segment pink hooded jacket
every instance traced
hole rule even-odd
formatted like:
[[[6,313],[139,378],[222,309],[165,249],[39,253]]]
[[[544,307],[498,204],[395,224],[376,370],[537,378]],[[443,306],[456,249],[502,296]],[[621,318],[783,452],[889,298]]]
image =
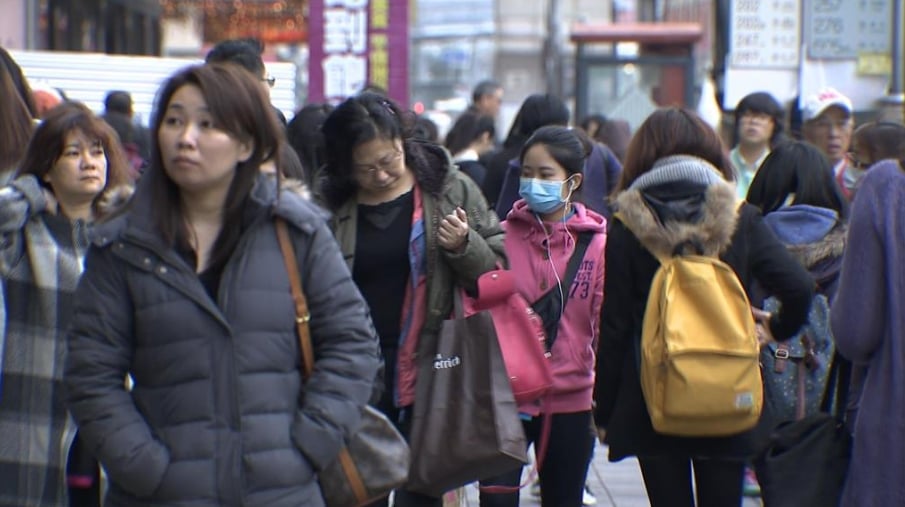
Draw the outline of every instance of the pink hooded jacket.
[[[550,360],[553,371],[554,382],[548,410],[553,413],[567,413],[591,410],[599,326],[599,315],[603,300],[604,264],[604,250],[606,242],[606,218],[578,203],[573,204],[574,213],[564,222],[546,222],[542,225],[535,214],[528,209],[523,199],[516,202],[503,224],[506,234],[504,243],[509,261],[509,268],[515,275],[518,290],[531,304],[557,285],[556,275],[564,278],[567,264],[576,246],[576,237],[579,232],[592,231],[594,235],[572,284],[567,290],[567,300]],[[542,402],[537,403],[519,406],[520,412],[532,415],[539,415]]]

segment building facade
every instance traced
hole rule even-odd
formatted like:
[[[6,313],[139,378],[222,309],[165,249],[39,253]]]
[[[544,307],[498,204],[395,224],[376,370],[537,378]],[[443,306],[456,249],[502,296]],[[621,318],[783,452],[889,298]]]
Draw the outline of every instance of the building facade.
[[[160,53],[161,45],[160,29],[161,5],[158,0],[4,0],[4,14],[0,19],[0,40],[5,48],[39,50],[95,52],[116,54],[156,55]]]

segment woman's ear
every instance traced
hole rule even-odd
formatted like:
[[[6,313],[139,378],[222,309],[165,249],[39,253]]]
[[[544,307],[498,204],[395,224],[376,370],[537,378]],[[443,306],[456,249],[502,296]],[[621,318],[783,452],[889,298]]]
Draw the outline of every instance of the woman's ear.
[[[571,188],[570,188],[573,192],[578,190],[583,182],[583,173],[573,173],[569,178]]]
[[[250,139],[247,141],[240,142],[239,147],[238,161],[243,163],[248,161],[254,152],[254,142]]]

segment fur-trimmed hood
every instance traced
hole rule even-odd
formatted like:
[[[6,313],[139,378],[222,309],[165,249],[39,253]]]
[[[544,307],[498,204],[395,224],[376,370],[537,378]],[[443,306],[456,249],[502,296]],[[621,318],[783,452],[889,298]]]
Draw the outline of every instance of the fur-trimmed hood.
[[[787,244],[786,247],[806,268],[810,269],[822,261],[829,259],[841,258],[844,252],[846,244],[847,226],[843,224],[839,224],[825,236],[821,239],[815,242],[803,244]]]
[[[615,200],[616,216],[638,239],[645,248],[658,257],[668,257],[674,255],[678,249],[686,253],[697,253],[708,256],[718,256],[729,246],[737,225],[737,212],[738,204],[734,188],[728,183],[722,180],[700,189],[704,194],[697,197],[696,221],[688,222],[664,218],[664,207],[667,212],[672,204],[686,209],[690,206],[687,198],[671,200],[657,191],[669,188],[667,183],[645,189],[633,187],[618,194]],[[685,245],[695,245],[699,252],[689,252]],[[657,206],[650,205],[651,201],[657,201]],[[676,185],[682,183],[676,179]]]

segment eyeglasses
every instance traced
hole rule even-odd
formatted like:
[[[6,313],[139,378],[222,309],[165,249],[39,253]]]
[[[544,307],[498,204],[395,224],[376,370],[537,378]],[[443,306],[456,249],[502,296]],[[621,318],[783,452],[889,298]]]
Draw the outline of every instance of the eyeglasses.
[[[392,170],[402,157],[402,150],[397,150],[373,164],[363,164],[355,166],[355,171],[358,176],[369,177],[374,175],[379,171],[388,172]]]
[[[267,83],[267,85],[272,89],[275,85],[275,81],[276,81],[275,77],[272,76],[268,74],[266,77],[261,78],[261,81]]]

